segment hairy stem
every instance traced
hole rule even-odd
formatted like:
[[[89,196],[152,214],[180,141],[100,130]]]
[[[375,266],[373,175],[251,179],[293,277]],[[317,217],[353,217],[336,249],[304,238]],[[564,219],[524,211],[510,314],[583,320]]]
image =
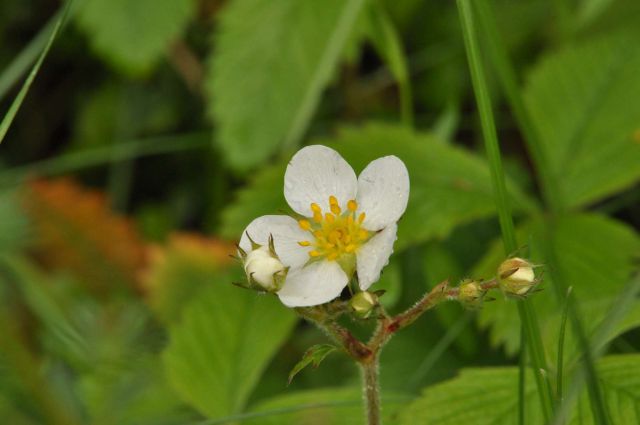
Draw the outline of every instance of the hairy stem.
[[[368,343],[364,343],[355,337],[349,330],[338,323],[337,318],[348,311],[348,304],[340,300],[324,305],[300,308],[296,308],[297,313],[320,328],[351,357],[358,363],[362,371],[363,383],[363,394],[368,425],[381,425],[381,419],[380,412],[381,408],[378,379],[379,355],[383,347],[393,334],[414,322],[424,313],[446,300],[454,300],[458,298],[459,288],[451,288],[446,280],[437,285],[414,305],[405,311],[395,316],[390,316],[381,305],[377,305],[377,327]],[[499,287],[495,279],[480,283],[484,292]]]
[[[363,393],[368,425],[379,425],[382,423],[381,418],[381,407],[379,391],[379,385],[378,381],[379,373],[378,357],[376,354],[370,362],[359,364],[361,365],[363,384]]]

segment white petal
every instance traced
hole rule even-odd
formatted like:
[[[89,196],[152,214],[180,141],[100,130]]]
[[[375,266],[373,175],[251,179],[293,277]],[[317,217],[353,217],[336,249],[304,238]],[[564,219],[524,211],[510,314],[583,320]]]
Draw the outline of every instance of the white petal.
[[[355,173],[349,164],[333,149],[320,145],[313,145],[304,148],[297,152],[291,160],[285,172],[284,187],[284,196],[288,203],[295,212],[310,217],[314,214],[309,205],[316,202],[325,211],[329,210],[328,198],[332,195],[336,197],[340,205],[344,207],[348,201],[355,198],[357,187],[357,179]]]
[[[300,269],[290,270],[286,278],[284,285],[281,290],[277,293],[281,301],[288,307],[302,307],[322,304],[330,301],[339,296],[342,291],[348,283],[348,277],[336,261],[317,261],[306,266]]]
[[[398,158],[394,156],[386,156],[373,161],[363,170],[358,179],[358,187],[357,200],[359,209],[358,213],[365,212],[365,219],[363,226],[369,230],[379,230],[398,220],[405,211],[409,196],[410,185],[408,172],[404,163]]]
[[[389,258],[393,251],[393,245],[396,239],[397,224],[393,223],[375,235],[364,245],[357,251],[357,270],[359,285],[362,290],[366,290],[375,282],[379,280],[381,270],[389,263]]]
[[[243,233],[239,245],[240,247],[247,252],[251,251],[252,247],[247,234],[257,243],[263,245],[268,245],[269,235],[273,235],[275,251],[281,261],[285,266],[296,267],[300,267],[306,263],[309,259],[308,252],[312,247],[303,247],[298,244],[299,241],[309,240],[313,236],[300,228],[296,220],[288,216],[280,215],[266,215],[255,219],[249,224]]]

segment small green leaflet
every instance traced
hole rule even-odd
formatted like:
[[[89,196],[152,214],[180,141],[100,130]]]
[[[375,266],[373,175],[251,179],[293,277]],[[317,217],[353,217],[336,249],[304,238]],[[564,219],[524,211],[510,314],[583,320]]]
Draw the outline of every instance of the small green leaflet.
[[[288,385],[290,385],[294,377],[302,370],[306,367],[311,364],[313,368],[317,368],[324,359],[331,353],[337,350],[337,347],[329,344],[318,344],[309,348],[304,354],[302,358],[294,367],[291,371],[288,378]]]

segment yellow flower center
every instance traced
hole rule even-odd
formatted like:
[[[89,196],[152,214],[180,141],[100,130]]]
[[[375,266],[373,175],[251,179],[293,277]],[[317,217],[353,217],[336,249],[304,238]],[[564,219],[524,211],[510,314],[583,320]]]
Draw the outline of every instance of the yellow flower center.
[[[359,247],[371,237],[372,233],[361,226],[365,218],[365,212],[360,213],[356,218],[356,213],[358,206],[355,200],[348,200],[344,213],[335,196],[329,196],[330,212],[323,212],[319,205],[313,202],[310,206],[314,216],[311,220],[303,219],[299,221],[299,226],[310,233],[312,237],[310,240],[298,241],[299,245],[306,247],[312,246],[309,256],[313,258],[325,257],[329,261],[337,260],[343,255],[355,253]]]

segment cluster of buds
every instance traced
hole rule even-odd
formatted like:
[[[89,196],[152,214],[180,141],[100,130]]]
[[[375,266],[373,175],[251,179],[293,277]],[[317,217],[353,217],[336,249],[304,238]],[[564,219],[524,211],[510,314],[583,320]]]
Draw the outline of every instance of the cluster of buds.
[[[524,259],[518,257],[514,257],[506,260],[501,263],[497,270],[496,278],[488,281],[482,281],[470,279],[466,279],[462,280],[456,289],[450,293],[449,299],[455,299],[461,303],[466,309],[476,310],[482,306],[483,301],[493,300],[485,297],[487,290],[499,287],[507,297],[521,299],[526,297],[535,291],[535,289],[541,280],[535,276],[534,269],[536,266]]]
[[[540,283],[540,279],[536,278],[534,271],[535,266],[526,260],[518,257],[514,257],[506,260],[499,266],[497,273],[497,279],[501,289],[507,297],[518,298],[523,298],[532,293],[536,286]]]
[[[484,299],[487,289],[485,289],[480,281],[469,279],[465,279],[458,285],[457,300],[466,308],[472,310],[476,310],[480,308]]]
[[[284,266],[277,255],[275,251],[272,235],[269,239],[268,245],[261,245],[254,242],[247,233],[252,246],[251,251],[247,252],[241,248],[237,247],[247,279],[247,284],[239,285],[248,288],[272,293],[280,290],[285,280],[289,268]]]

